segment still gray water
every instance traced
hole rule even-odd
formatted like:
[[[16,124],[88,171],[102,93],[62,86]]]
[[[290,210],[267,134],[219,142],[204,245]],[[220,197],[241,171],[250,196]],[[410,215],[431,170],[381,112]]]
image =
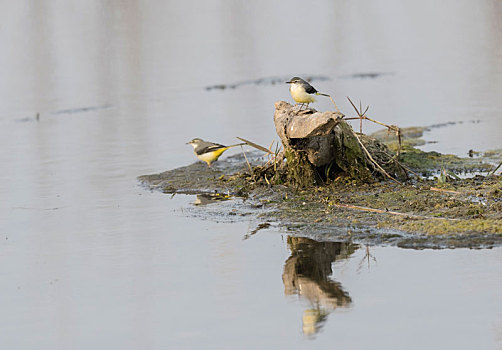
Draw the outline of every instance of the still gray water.
[[[272,119],[275,100],[292,101],[286,84],[278,83],[296,75],[318,77],[312,83],[321,91],[331,94],[344,114],[353,114],[345,95],[370,106],[369,116],[402,127],[440,125],[427,131],[424,149],[466,155],[469,150],[484,151],[501,147],[502,123],[502,6],[500,1],[321,1],[312,3],[296,1],[149,1],[5,1],[0,4],[0,96],[0,336],[1,349],[128,349],[261,348],[422,349],[427,348],[502,349],[502,249],[417,251],[388,247],[368,247],[349,242],[325,242],[292,236],[280,226],[270,226],[250,235],[259,223],[251,217],[233,221],[201,218],[193,196],[169,196],[140,187],[135,177],[186,165],[196,160],[187,142],[195,136],[225,144],[235,143],[237,135],[267,146],[276,138]],[[321,99],[313,106],[321,110],[332,109],[331,101]],[[237,86],[223,89],[206,89],[215,85]],[[366,133],[377,127],[365,124]]]

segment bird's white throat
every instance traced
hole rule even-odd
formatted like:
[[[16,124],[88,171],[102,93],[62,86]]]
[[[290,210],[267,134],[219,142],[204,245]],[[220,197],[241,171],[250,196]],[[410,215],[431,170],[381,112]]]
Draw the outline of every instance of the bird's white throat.
[[[291,83],[290,86],[290,91],[291,95],[295,101],[295,102],[300,103],[310,103],[315,102],[315,97],[314,99],[313,95],[307,93],[304,87],[300,84],[295,83]]]

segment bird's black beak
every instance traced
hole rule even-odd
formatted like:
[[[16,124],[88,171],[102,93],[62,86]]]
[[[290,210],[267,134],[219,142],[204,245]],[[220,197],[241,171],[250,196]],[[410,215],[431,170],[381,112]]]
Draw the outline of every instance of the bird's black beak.
[[[290,84],[293,82],[290,81],[288,81],[284,83]]]

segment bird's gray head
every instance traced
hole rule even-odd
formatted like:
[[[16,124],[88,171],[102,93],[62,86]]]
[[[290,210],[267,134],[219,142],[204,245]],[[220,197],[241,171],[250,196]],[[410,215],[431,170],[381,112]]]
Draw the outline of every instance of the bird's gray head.
[[[201,140],[203,139],[197,138],[195,138],[190,141],[186,143],[189,144],[193,146],[194,147],[195,147],[199,144],[205,141]]]
[[[306,81],[299,77],[294,77],[290,79],[291,80],[285,83],[292,84],[305,84],[306,82]]]

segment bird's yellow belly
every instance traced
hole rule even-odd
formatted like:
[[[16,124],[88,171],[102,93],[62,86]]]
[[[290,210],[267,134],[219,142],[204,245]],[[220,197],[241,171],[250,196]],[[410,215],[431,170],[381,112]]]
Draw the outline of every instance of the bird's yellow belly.
[[[300,88],[296,88],[292,86],[290,88],[290,92],[293,99],[298,103],[310,103],[315,102],[315,98],[311,95],[307,93],[304,89]]]
[[[205,162],[209,165],[211,165],[212,162],[216,161],[227,148],[222,148],[215,151],[205,153],[197,156],[199,159]]]

